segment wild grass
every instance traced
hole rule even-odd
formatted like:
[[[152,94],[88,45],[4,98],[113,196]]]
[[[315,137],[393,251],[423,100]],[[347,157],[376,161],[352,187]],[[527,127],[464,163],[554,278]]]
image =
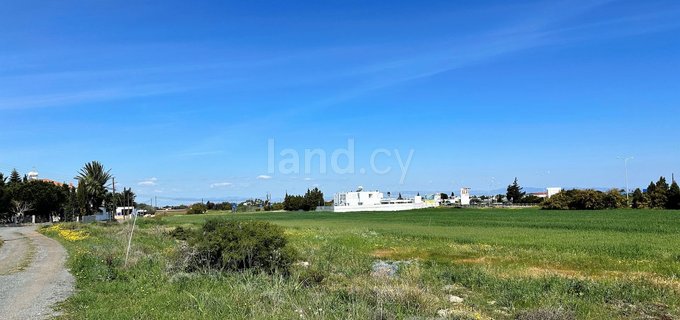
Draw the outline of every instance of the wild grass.
[[[70,252],[69,265],[77,279],[78,292],[64,304],[64,319],[185,318],[189,319],[294,318],[380,319],[442,316],[452,318],[536,319],[548,317],[559,319],[643,318],[672,318],[680,316],[680,211],[633,210],[549,212],[537,210],[479,210],[433,209],[394,213],[284,213],[180,215],[139,220],[129,267],[123,268],[124,249],[130,225],[71,225],[63,228],[85,231],[90,236],[82,241],[60,240]],[[250,272],[214,273],[185,273],[173,267],[182,244],[167,234],[176,226],[198,228],[206,218],[215,216],[241,220],[265,220],[284,226],[290,242],[309,266],[296,265],[289,277]],[[378,260],[400,262],[397,274],[393,277],[372,275],[372,265]],[[462,297],[463,303],[450,302],[449,296]]]

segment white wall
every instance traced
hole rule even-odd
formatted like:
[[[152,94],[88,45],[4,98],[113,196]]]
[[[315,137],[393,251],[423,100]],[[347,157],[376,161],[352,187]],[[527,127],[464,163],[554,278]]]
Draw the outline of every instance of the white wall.
[[[385,211],[401,211],[417,209],[425,208],[427,207],[425,203],[421,202],[422,203],[390,204],[385,204],[354,206],[342,206],[324,207],[323,211],[342,212],[360,212],[364,211],[368,212]],[[326,211],[326,208],[331,209]]]

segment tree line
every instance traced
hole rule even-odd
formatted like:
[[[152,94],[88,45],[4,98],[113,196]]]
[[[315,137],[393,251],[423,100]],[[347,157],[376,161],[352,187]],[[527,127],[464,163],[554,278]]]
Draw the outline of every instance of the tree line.
[[[626,197],[625,190],[617,189],[613,189],[606,192],[594,190],[569,190],[558,193],[545,201],[542,206],[543,209],[561,210],[565,209],[586,210],[611,209],[626,208],[630,207],[634,209],[650,208],[657,209],[680,209],[680,188],[675,180],[669,185],[663,175],[656,183],[652,181],[646,190],[642,190],[639,188],[635,189],[633,193]]]
[[[565,190],[547,199],[544,199],[530,195],[525,194],[516,177],[512,184],[507,187],[507,200],[513,203],[540,203],[543,209],[554,210],[593,210],[626,208],[630,207],[636,209],[648,208],[661,209],[680,209],[680,188],[674,177],[669,185],[665,177],[661,176],[657,182],[652,181],[644,191],[637,187],[631,194],[627,196],[625,190],[619,189],[612,189],[606,192],[590,189],[581,190],[579,189]]]
[[[77,182],[77,187],[65,183],[61,183],[45,180],[31,180],[26,176],[22,177],[15,168],[8,177],[0,172],[0,223],[22,223],[27,216],[34,215],[38,222],[51,221],[53,217],[59,217],[60,221],[72,221],[79,217],[101,212],[103,208],[113,215],[116,206],[136,206],[135,195],[131,189],[124,188],[122,192],[115,193],[108,191],[109,183],[112,179],[111,170],[106,170],[102,164],[96,161],[88,162],[80,171],[75,178]]]
[[[662,175],[655,184],[652,180],[646,190],[642,191],[640,188],[635,189],[631,197],[633,208],[646,208],[669,209],[680,209],[680,187],[673,177],[670,186]]]
[[[297,211],[301,210],[306,211],[311,211],[315,210],[317,206],[323,206],[325,202],[322,192],[317,188],[312,189],[308,189],[304,196],[298,195],[290,195],[286,193],[283,204],[283,209],[289,211]]]

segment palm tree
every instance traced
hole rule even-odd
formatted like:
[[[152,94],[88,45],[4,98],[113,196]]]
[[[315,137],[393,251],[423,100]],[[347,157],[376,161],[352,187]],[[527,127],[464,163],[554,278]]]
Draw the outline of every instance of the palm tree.
[[[133,206],[135,200],[135,196],[134,192],[132,192],[131,188],[124,188],[122,194],[121,193],[122,201],[126,206]]]
[[[104,166],[99,161],[93,161],[88,163],[79,171],[79,175],[74,178],[78,180],[79,185],[78,189],[84,191],[84,198],[86,199],[85,210],[88,214],[93,212],[94,209],[98,211],[106,197],[108,184],[112,177],[109,170],[105,170]],[[80,185],[84,186],[81,189]]]

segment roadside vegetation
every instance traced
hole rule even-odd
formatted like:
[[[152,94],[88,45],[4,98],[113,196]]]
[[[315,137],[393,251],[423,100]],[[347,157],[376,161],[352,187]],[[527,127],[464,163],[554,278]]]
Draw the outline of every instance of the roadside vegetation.
[[[135,202],[135,195],[130,188],[123,188],[122,192],[109,191],[109,188],[113,189],[113,176],[100,162],[92,161],[84,165],[80,170],[75,178],[77,182],[77,188],[70,183],[37,178],[37,176],[21,175],[15,168],[7,178],[0,171],[0,224],[11,223],[19,224],[33,221],[31,216],[35,216],[35,222],[68,221],[75,221],[89,215],[98,214],[104,211],[111,213],[115,212],[116,207],[124,206],[144,209],[148,213],[154,213],[155,209],[145,204]]]
[[[151,318],[213,319],[234,318],[323,318],[386,319],[416,316],[467,319],[553,319],[651,318],[670,319],[680,317],[680,212],[655,210],[564,211],[480,209],[432,209],[395,213],[352,213],[342,214],[310,212],[240,214],[213,212],[200,215],[182,215],[139,219],[128,266],[124,266],[125,249],[130,228],[127,224],[62,224],[59,230],[79,231],[88,236],[71,242],[57,230],[42,229],[45,233],[61,241],[69,251],[69,265],[77,280],[78,292],[63,304],[65,319]],[[267,221],[280,226],[285,246],[296,252],[286,272],[249,268],[219,268],[192,270],[183,264],[198,234],[206,232],[206,222],[216,218],[224,230],[247,223]],[[127,306],[111,313],[111,303]]]

